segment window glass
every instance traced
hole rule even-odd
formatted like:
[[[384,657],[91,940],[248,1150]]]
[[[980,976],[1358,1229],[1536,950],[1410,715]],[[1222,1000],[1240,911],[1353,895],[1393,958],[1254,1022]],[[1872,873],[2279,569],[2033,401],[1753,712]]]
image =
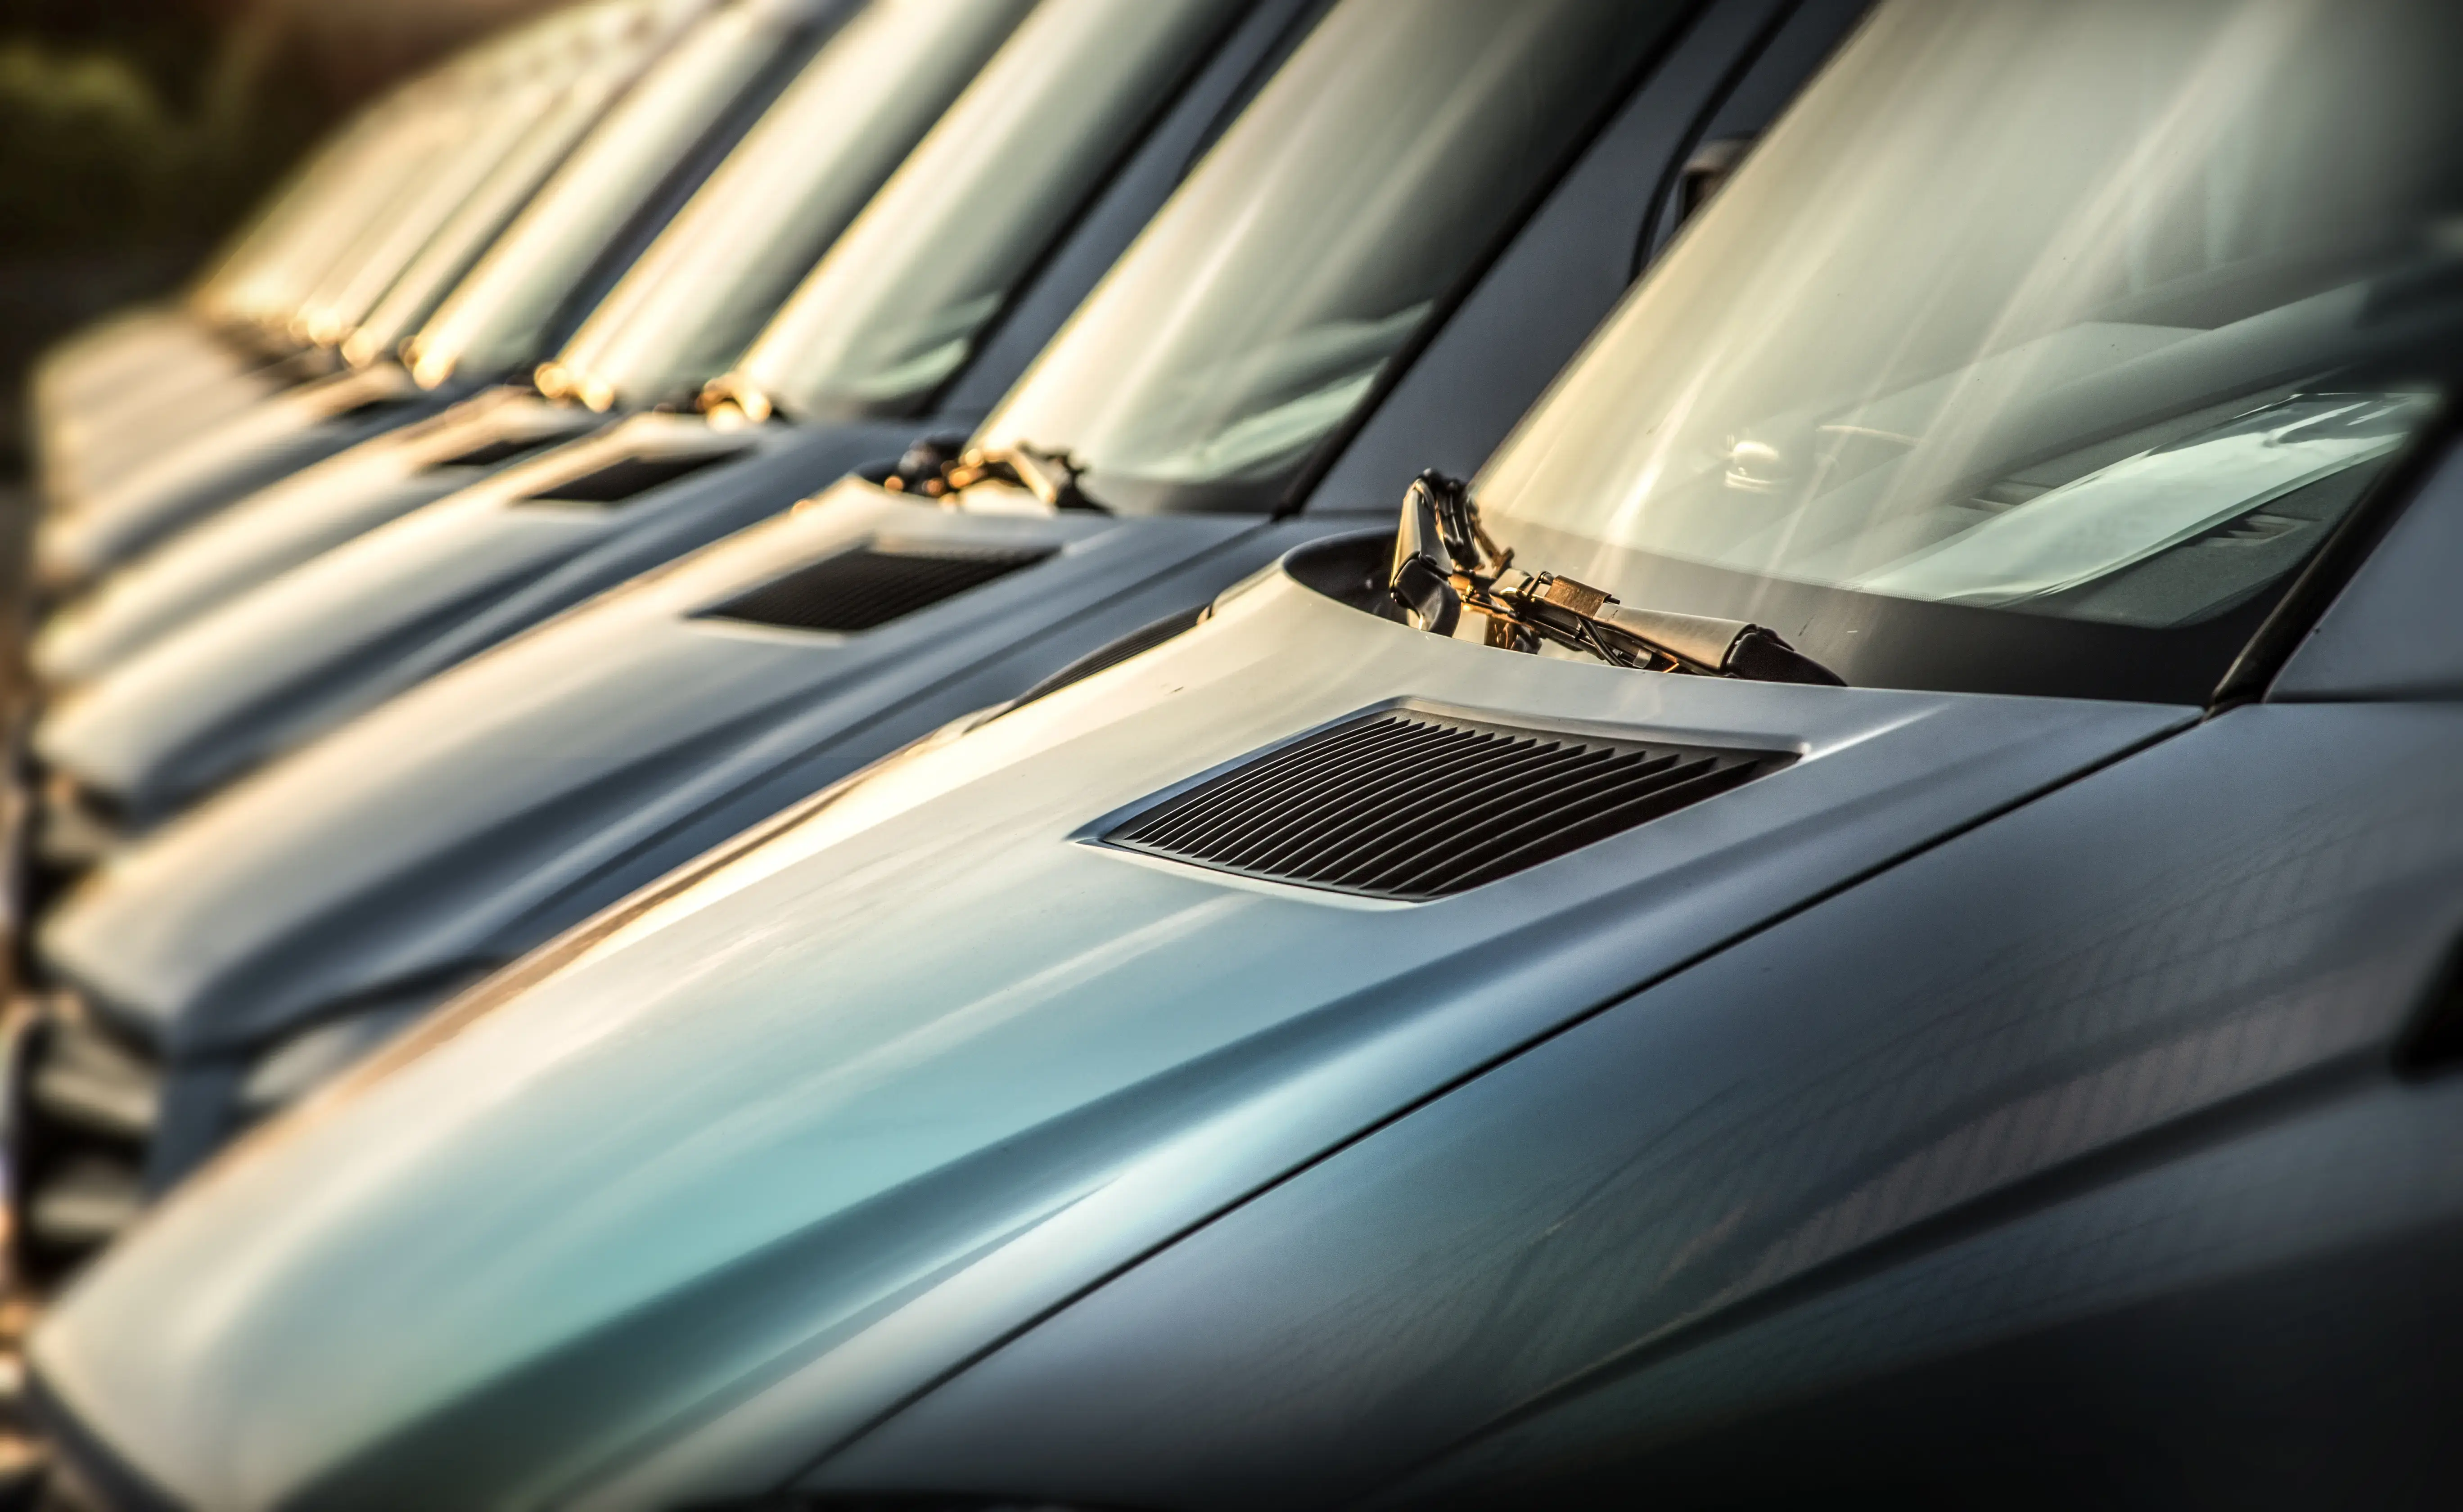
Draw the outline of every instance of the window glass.
[[[819,265],[737,368],[741,384],[791,414],[840,416],[909,410],[955,374],[1055,237],[1240,4],[1236,0],[1047,0]]]
[[[471,119],[444,139],[438,151],[422,162],[403,191],[393,195],[386,209],[303,301],[297,324],[308,340],[333,346],[354,330],[400,273],[552,106],[557,91],[554,80],[539,79],[487,92],[465,112]]]
[[[1689,7],[1615,0],[1345,0],[1332,10],[1217,143],[986,425],[982,443],[1066,455],[1087,495],[1119,509],[1267,508],[1315,450],[1367,397],[1386,364],[1542,191],[1652,47]]]
[[[409,344],[412,373],[430,387],[460,372],[482,377],[525,367],[539,357],[538,343],[597,260],[611,248],[667,177],[678,170],[753,82],[802,32],[802,4],[737,0],[690,30],[627,91],[454,289]]]
[[[1033,0],[871,0],[816,56],[579,330],[556,362],[576,393],[600,408],[620,398],[638,404],[690,396],[732,360],[1029,11]]]
[[[2198,700],[2210,691],[2288,577],[2442,403],[2463,285],[2463,10],[2430,0],[1894,0],[1876,14],[1494,459],[1476,488],[1484,512],[1528,565],[1571,574],[1640,606],[1756,619],[1859,682]]]
[[[280,214],[242,258],[218,270],[205,292],[210,307],[240,318],[287,322],[311,294],[425,165],[463,131],[474,103],[464,91],[443,84],[423,91],[345,138],[303,178],[303,187],[317,191],[297,211]]]

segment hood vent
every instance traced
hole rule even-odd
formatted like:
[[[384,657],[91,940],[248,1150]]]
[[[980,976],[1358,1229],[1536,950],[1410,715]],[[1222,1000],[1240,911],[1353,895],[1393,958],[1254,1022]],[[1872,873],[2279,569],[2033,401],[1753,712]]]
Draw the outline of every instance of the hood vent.
[[[1249,876],[1380,897],[1417,901],[1464,892],[1643,824],[1791,765],[1790,753],[1697,747],[1518,729],[1413,711],[1390,711],[1351,721],[1253,760],[1143,813],[1104,836],[1109,844]]]
[[[429,471],[449,467],[470,467],[493,465],[544,450],[564,438],[534,437],[530,438],[505,438],[484,443],[461,453],[441,459],[429,464]]]
[[[1053,554],[1055,548],[992,549],[876,544],[836,554],[769,582],[703,613],[708,616],[793,629],[845,633],[865,632],[1041,561]]]
[[[689,455],[625,458],[577,478],[552,485],[525,497],[525,501],[575,504],[611,505],[621,503],[689,475],[732,460],[741,452],[730,451]]]
[[[415,396],[394,395],[380,395],[361,399],[325,416],[328,423],[362,420],[392,413],[411,407],[417,400]]]

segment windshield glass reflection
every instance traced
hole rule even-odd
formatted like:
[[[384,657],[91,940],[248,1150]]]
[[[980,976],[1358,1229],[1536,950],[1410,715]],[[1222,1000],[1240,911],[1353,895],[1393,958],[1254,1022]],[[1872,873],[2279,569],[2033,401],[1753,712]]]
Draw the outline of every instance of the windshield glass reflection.
[[[579,396],[596,407],[687,398],[741,353],[766,320],[1010,34],[1034,0],[872,0],[827,43],[581,328],[556,362]]]
[[[683,26],[693,9],[673,0],[658,6],[584,8],[581,13],[603,24],[593,53],[561,69],[551,106],[491,170],[394,281],[341,345],[344,356],[363,366],[393,355],[427,319],[607,110],[662,44]]]
[[[1145,0],[1046,0],[796,292],[731,378],[731,386],[799,418],[911,411],[958,371],[1060,230],[1195,59],[1241,7],[1240,0],[1187,0],[1162,7]]]
[[[1686,7],[1621,0],[1345,0],[1334,8],[1221,140],[982,430],[984,445],[1065,455],[1087,496],[1116,510],[1269,508],[1313,452],[1368,396],[1387,364],[1507,231]]]
[[[2463,288],[2463,15],[2431,0],[2025,0],[1900,4],[1881,10],[1495,459],[1476,488],[1485,514],[1527,557],[1651,607],[1759,620],[1860,681],[2191,699],[2211,687],[2285,578],[2439,409]]]
[[[406,348],[413,376],[431,388],[458,373],[475,378],[499,375],[537,360],[539,344],[594,263],[617,242],[635,216],[758,77],[799,41],[810,45],[809,0],[771,0],[725,7],[692,29],[626,93],[441,305]]]

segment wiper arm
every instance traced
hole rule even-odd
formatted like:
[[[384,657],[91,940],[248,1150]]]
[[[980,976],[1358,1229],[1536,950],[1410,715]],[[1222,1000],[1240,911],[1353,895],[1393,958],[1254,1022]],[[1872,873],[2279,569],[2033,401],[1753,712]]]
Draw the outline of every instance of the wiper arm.
[[[1610,594],[1558,574],[1519,570],[1485,530],[1465,482],[1425,471],[1406,494],[1388,593],[1416,626],[1446,637],[1453,635],[1465,611],[1486,616],[1489,645],[1534,652],[1541,639],[1580,651],[1621,667],[1818,685],[1845,686],[1843,680],[1764,627],[1743,621],[1636,608],[1621,604]]]
[[[934,499],[947,499],[980,482],[999,482],[1021,487],[1050,508],[1107,512],[1079,487],[1083,469],[1065,450],[1041,449],[1027,443],[956,451],[946,438],[926,438],[909,448],[883,486],[890,491],[913,492]]]
[[[716,428],[733,428],[740,423],[757,425],[765,423],[777,413],[775,402],[769,393],[744,374],[731,371],[708,380],[693,404]]]

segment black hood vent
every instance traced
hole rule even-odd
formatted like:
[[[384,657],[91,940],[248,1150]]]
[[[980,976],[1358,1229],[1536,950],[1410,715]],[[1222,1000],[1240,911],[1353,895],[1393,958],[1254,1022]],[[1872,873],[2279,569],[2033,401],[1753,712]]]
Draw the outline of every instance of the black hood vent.
[[[1241,766],[1132,819],[1104,837],[1110,844],[1244,875],[1385,898],[1425,900],[1466,891],[1658,818],[1792,764],[1793,754],[1678,745],[1519,729],[1414,711],[1390,711],[1350,721]]]
[[[525,497],[525,502],[606,505],[622,503],[660,486],[734,459],[741,451],[721,451],[687,455],[624,458],[577,478],[543,487]]]
[[[565,439],[554,437],[533,437],[529,438],[503,438],[480,443],[461,453],[439,460],[429,464],[429,471],[451,467],[473,467],[493,465],[542,451]]]
[[[362,420],[395,413],[411,407],[418,402],[418,396],[380,395],[361,399],[325,417],[328,421],[335,422]]]
[[[876,544],[835,554],[765,584],[704,612],[708,616],[793,629],[845,633],[870,630],[1037,563],[1054,554],[1055,548],[992,549],[943,546]]]

